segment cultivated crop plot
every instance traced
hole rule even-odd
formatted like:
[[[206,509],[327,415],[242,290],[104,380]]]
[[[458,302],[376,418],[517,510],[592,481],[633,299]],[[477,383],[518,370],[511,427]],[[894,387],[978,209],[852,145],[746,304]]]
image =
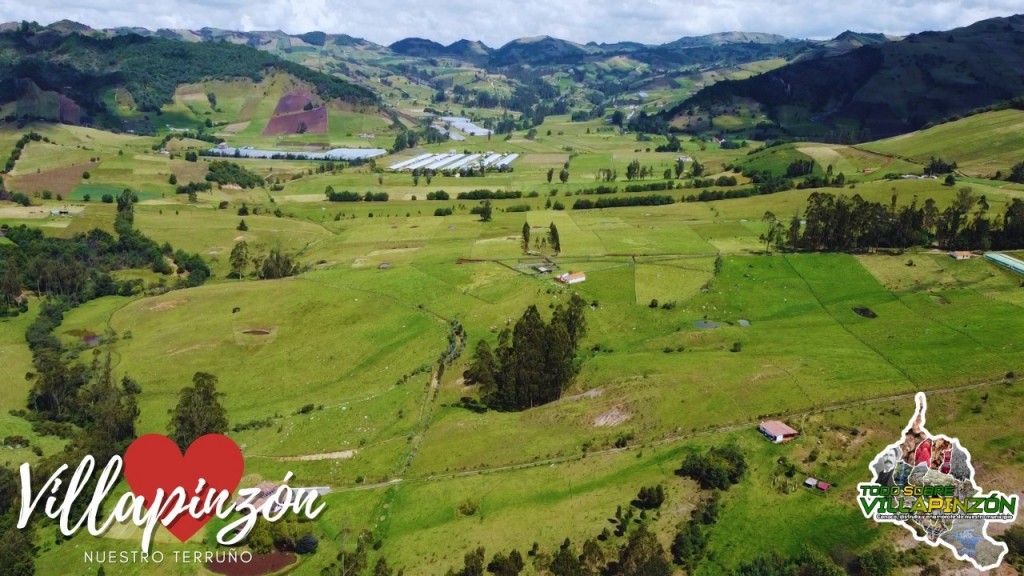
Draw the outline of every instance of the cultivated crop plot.
[[[665,6],[657,22],[597,0],[587,10],[615,18],[583,18],[569,5],[472,8],[327,3],[314,20],[276,7],[207,7],[172,0],[167,6],[106,10],[0,6],[0,77],[0,575],[458,576],[1001,575],[1024,571],[1024,531],[1016,514],[1024,476],[1024,329],[1024,55],[1024,19],[991,6],[923,18],[924,6],[852,7],[841,14],[804,6]],[[542,21],[585,43],[543,36]],[[719,32],[717,21],[769,32]]]

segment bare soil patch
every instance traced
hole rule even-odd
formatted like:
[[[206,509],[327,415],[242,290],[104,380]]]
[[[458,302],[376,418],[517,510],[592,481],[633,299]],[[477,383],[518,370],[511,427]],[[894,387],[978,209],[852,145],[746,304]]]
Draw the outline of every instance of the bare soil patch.
[[[328,118],[326,105],[310,110],[271,118],[262,135],[299,134],[301,125],[305,125],[305,133],[327,134]]]
[[[276,459],[279,461],[309,461],[332,460],[350,459],[358,452],[354,450],[336,451],[336,452],[280,457]]]
[[[277,116],[294,113],[302,111],[305,106],[313,102],[313,98],[309,91],[303,90],[288,93],[281,96],[275,108],[273,115]]]
[[[9,179],[8,186],[11,190],[28,194],[40,193],[47,190],[66,197],[81,182],[83,172],[93,170],[98,166],[99,162],[90,162],[82,164],[67,166],[37,173],[20,174]]]
[[[154,311],[164,311],[172,309],[184,304],[187,303],[187,299],[174,299],[176,300],[171,300],[160,302],[149,307],[149,310]]]
[[[43,219],[50,216],[50,209],[36,206],[23,207],[25,206],[4,206],[0,208],[0,218],[11,219]],[[66,209],[73,214],[81,213],[85,208],[77,206],[71,206]],[[64,209],[62,205],[60,209]]]
[[[619,425],[631,418],[631,414],[617,406],[600,415],[594,419],[594,427],[610,427]]]
[[[599,388],[594,389],[590,390],[583,393],[570,396],[564,398],[565,401],[577,401],[583,399],[591,399],[599,397],[603,394],[603,389]]]

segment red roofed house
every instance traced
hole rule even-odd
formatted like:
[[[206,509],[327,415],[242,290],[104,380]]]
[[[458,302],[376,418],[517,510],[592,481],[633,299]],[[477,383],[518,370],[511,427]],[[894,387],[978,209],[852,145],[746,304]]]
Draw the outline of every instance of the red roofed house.
[[[829,483],[823,481],[819,481],[817,484],[817,489],[823,491],[827,491],[830,487]]]
[[[781,421],[769,420],[761,423],[759,427],[759,431],[774,443],[781,443],[789,441],[798,436],[798,432]]]
[[[586,276],[584,272],[575,272],[573,273],[566,273],[561,275],[556,278],[557,280],[566,284],[574,284],[582,282],[586,280]]]

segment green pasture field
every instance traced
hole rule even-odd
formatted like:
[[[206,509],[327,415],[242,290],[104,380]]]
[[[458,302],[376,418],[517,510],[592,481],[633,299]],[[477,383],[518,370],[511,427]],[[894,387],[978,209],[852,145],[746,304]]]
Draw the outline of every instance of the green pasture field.
[[[160,243],[171,242],[175,247],[198,253],[210,262],[212,271],[221,277],[226,276],[230,270],[228,257],[236,242],[245,241],[253,248],[261,244],[267,249],[276,248],[287,251],[301,251],[317,242],[329,240],[329,233],[320,226],[311,222],[265,215],[238,216],[236,210],[217,210],[207,206],[198,207],[185,205],[179,208],[158,204],[140,207],[136,215],[136,226],[146,234]],[[236,229],[243,218],[249,230],[243,232]]]
[[[1008,176],[1010,167],[1021,160],[1020,152],[1024,145],[1024,137],[1021,128],[1024,123],[1024,111],[1011,109],[984,113],[932,127],[928,129],[858,146],[863,149],[878,153],[906,158],[923,165],[933,156],[956,162],[960,171],[967,175],[991,177],[997,170]]]
[[[89,202],[102,202],[103,195],[110,194],[115,198],[120,195],[127,186],[120,185],[98,184],[79,184],[72,192],[68,199],[72,201],[81,202],[85,201],[85,194],[90,196]],[[160,194],[156,192],[149,192],[142,190],[137,190],[133,188],[140,201],[148,200],[160,197]]]
[[[7,416],[9,410],[24,409],[30,387],[30,383],[25,380],[24,375],[32,371],[32,356],[24,342],[24,331],[35,318],[37,308],[30,308],[30,312],[17,317],[0,319],[0,362],[4,367],[4,386],[0,387],[0,408],[5,416],[0,421],[0,438],[17,435],[37,441],[28,422],[22,419]],[[29,448],[12,449],[5,447],[0,450],[0,461],[9,467],[14,468],[24,461],[31,461],[36,459]]]
[[[401,377],[428,363],[444,341],[443,325],[414,307],[396,307],[369,292],[298,279],[279,282],[223,283],[207,287],[211,294],[187,298],[176,292],[119,306],[106,323],[119,335],[117,369],[145,381],[154,392],[140,402],[142,431],[162,431],[166,425],[166,410],[174,404],[178,363],[186,362],[196,370],[216,372],[236,423],[273,418],[273,426],[238,434],[239,440],[253,447],[253,454],[267,456],[312,454],[366,448],[368,453],[390,437],[404,438],[415,423],[415,411],[430,374],[397,386]],[[344,350],[320,345],[305,346],[313,334],[338,337],[349,343]],[[230,374],[216,368],[230,356],[236,357]],[[388,475],[390,467],[365,473],[372,477]],[[308,402],[317,406],[308,413],[296,414]],[[403,351],[401,363],[392,356],[398,349]],[[100,321],[82,323],[82,327],[96,327]],[[300,375],[294,372],[298,365],[305,366]],[[153,328],[140,332],[141,323]]]

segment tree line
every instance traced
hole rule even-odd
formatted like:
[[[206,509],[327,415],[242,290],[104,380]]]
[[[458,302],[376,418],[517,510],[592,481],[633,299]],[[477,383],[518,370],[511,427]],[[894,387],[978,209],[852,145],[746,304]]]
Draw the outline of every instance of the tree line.
[[[464,375],[468,382],[479,385],[481,400],[488,406],[497,410],[516,411],[535,407],[558,399],[578,372],[576,355],[580,342],[586,333],[585,302],[575,292],[571,297],[567,307],[560,305],[556,307],[549,323],[545,323],[535,305],[530,305],[512,329],[506,328],[499,333],[497,348],[493,350],[487,340],[481,339],[477,344],[473,361]]]
[[[456,198],[460,200],[481,200],[488,199],[492,200],[511,199],[523,198],[523,192],[519,191],[504,191],[500,190],[494,191],[487,189],[478,189],[465,192],[461,192],[457,194]]]
[[[25,146],[31,141],[40,141],[45,139],[41,135],[33,131],[32,131],[21,136],[16,142],[5,164],[3,171],[8,173],[12,171],[20,157]],[[48,137],[44,141],[49,142]]]
[[[369,191],[364,194],[348,191],[340,191],[336,192],[332,186],[328,185],[325,189],[325,195],[329,202],[357,202],[361,201],[372,202],[386,202],[390,199],[388,193],[384,192],[371,192]]]
[[[867,201],[858,195],[851,197],[815,191],[809,197],[802,219],[795,213],[786,228],[773,213],[766,213],[765,220],[769,225],[766,244],[808,251],[854,251],[875,248],[892,248],[903,249],[934,244],[943,249],[956,250],[1014,249],[1024,247],[1024,200],[1013,198],[1001,215],[990,215],[990,206],[985,196],[977,196],[970,187],[962,187],[948,206],[943,209],[931,198],[920,204],[915,197],[910,204],[898,207],[895,192],[888,205]]]
[[[650,195],[646,196],[612,197],[599,198],[595,201],[588,199],[577,199],[572,206],[572,210],[579,210],[607,208],[631,206],[654,206],[671,204],[675,203],[674,197],[665,195]]]

